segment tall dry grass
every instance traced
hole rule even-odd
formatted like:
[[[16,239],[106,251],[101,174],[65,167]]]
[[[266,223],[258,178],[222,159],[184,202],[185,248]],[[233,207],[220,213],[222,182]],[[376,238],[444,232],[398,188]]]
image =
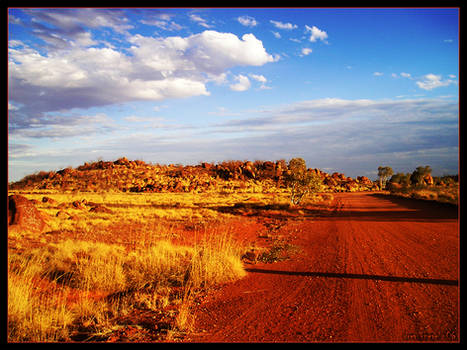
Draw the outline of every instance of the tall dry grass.
[[[120,316],[129,314],[139,307],[157,311],[174,306],[177,311],[171,334],[190,329],[193,324],[191,308],[198,291],[216,284],[233,281],[246,275],[240,258],[248,248],[242,246],[248,243],[231,238],[243,229],[252,230],[251,225],[241,226],[229,214],[217,209],[231,207],[238,203],[284,203],[288,201],[287,194],[170,194],[74,193],[70,194],[37,192],[25,194],[27,198],[36,200],[38,209],[49,216],[48,223],[55,234],[45,234],[37,237],[21,233],[9,234],[9,244],[17,248],[9,251],[8,282],[8,341],[53,341],[70,340],[76,330],[83,327],[103,336],[116,329],[115,320]],[[83,200],[108,206],[113,210],[111,214],[89,212],[90,204],[83,210],[75,209],[70,202]],[[77,219],[60,218],[55,215],[61,209]],[[44,195],[56,200],[56,204],[41,201]],[[182,289],[175,300],[170,289]],[[29,242],[35,242],[36,249],[32,249]],[[111,294],[120,297],[108,299]],[[68,204],[63,210],[60,204]]]
[[[66,294],[57,289],[53,290],[38,291],[42,283],[40,282],[45,282],[48,286],[53,288],[53,285],[49,284],[42,272],[44,263],[43,256],[39,255],[35,255],[24,258],[10,255],[8,269],[8,341],[60,341],[68,339],[68,327],[72,324],[74,316],[66,307]]]
[[[139,305],[156,310],[171,302],[166,293],[160,292],[174,286],[185,288],[181,298],[177,301],[178,315],[173,329],[180,331],[189,329],[193,324],[189,310],[195,293],[200,288],[235,280],[245,275],[241,259],[241,251],[233,239],[227,235],[211,235],[204,238],[193,246],[179,246],[167,240],[161,240],[152,244],[131,249],[121,245],[90,241],[68,240],[48,245],[20,254],[15,253],[9,254],[8,292],[8,341],[54,341],[69,340],[77,326],[92,328],[96,334],[104,334],[113,330],[112,320],[121,315],[126,314]],[[78,301],[70,304],[68,294],[78,291]],[[115,299],[89,297],[96,296],[120,295],[125,296]]]
[[[410,198],[435,201],[443,203],[447,203],[455,205],[458,205],[459,201],[459,184],[452,184],[448,186],[429,186],[425,185],[409,186],[403,186],[399,188],[394,188],[390,190],[391,194],[403,197]]]

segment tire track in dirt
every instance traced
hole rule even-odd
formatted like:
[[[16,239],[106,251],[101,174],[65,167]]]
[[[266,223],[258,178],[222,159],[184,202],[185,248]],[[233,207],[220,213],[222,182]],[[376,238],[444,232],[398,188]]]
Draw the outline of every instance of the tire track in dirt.
[[[352,194],[337,194],[331,214],[300,222],[289,222],[281,228],[281,233],[286,234],[288,230],[300,231],[292,243],[301,247],[301,252],[288,261],[250,266],[248,275],[241,280],[223,287],[211,295],[195,311],[197,333],[187,337],[186,341],[206,342],[265,341],[454,341],[458,340],[459,300],[458,280],[459,274],[459,235],[455,209],[428,203],[406,202],[368,194],[356,193]]]

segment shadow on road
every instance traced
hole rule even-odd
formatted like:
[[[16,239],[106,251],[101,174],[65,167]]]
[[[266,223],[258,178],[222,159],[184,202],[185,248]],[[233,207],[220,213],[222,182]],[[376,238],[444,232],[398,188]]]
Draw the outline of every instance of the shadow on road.
[[[367,194],[369,201],[373,198],[378,199],[378,206],[353,205],[349,207],[335,207],[332,205],[323,205],[291,206],[287,204],[240,203],[230,206],[210,206],[209,209],[233,215],[248,216],[264,216],[279,217],[291,219],[300,218],[310,218],[316,221],[325,220],[343,220],[373,221],[386,222],[402,221],[415,222],[436,222],[458,220],[458,207],[450,204],[408,198],[404,198],[386,194],[373,193],[375,194]]]
[[[452,286],[458,286],[459,283],[458,280],[436,279],[426,278],[416,278],[410,277],[390,276],[374,275],[360,274],[339,273],[325,272],[310,272],[292,271],[272,270],[268,270],[253,268],[246,268],[245,271],[253,273],[276,274],[297,276],[318,277],[335,278],[354,279],[373,280],[395,282],[404,282],[415,283],[430,284]]]
[[[381,205],[375,206],[357,206],[353,205],[349,207],[344,206],[336,210],[332,214],[332,220],[348,220],[369,221],[392,222],[398,221],[419,222],[438,222],[458,220],[458,207],[452,204],[394,196],[387,194],[374,193],[366,195],[370,198],[375,198],[380,200]],[[314,220],[328,220],[327,215],[317,215]],[[386,207],[384,201],[389,204]]]
[[[445,203],[432,200],[428,200],[412,198],[408,198],[391,194],[373,193],[369,196],[376,198],[390,201],[391,202],[402,207],[405,207],[409,209],[414,209],[427,208],[440,210],[457,213],[458,206],[454,204],[449,203]]]

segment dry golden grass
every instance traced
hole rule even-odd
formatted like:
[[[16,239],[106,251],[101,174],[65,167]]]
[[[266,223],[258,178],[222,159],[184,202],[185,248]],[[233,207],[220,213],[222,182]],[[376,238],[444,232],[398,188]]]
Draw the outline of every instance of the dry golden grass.
[[[459,188],[458,184],[452,184],[448,186],[428,186],[422,185],[411,187],[402,187],[398,189],[390,191],[391,193],[403,197],[435,201],[443,203],[447,203],[451,204],[458,205],[459,193]]]
[[[10,254],[9,258],[8,275],[8,341],[57,341],[66,340],[68,336],[68,328],[71,324],[73,320],[73,316],[70,311],[66,309],[65,295],[57,289],[38,292],[37,290],[41,284],[42,279],[45,279],[41,273],[42,268],[45,263],[40,256],[31,256],[26,259]],[[53,284],[49,286],[53,289]]]
[[[10,254],[9,285],[9,341],[54,341],[67,339],[66,331],[73,321],[90,324],[91,320],[96,328],[110,328],[110,320],[104,316],[122,314],[122,306],[109,304],[108,300],[92,300],[86,292],[104,296],[120,294],[130,296],[125,301],[127,309],[131,308],[130,303],[145,301],[145,307],[157,308],[169,302],[166,298],[157,296],[158,291],[168,287],[181,286],[186,288],[185,301],[181,302],[176,327],[187,324],[188,310],[187,298],[195,289],[235,280],[245,275],[240,259],[241,253],[233,241],[226,237],[210,237],[194,247],[179,246],[163,240],[147,248],[128,251],[121,245],[67,240],[58,244],[53,244],[35,249],[26,255]],[[66,292],[72,289],[79,291],[80,300],[72,305],[67,305]],[[41,290],[41,280],[46,287],[57,286],[56,290]],[[39,293],[33,293],[33,289],[38,289]]]
[[[240,258],[248,247],[233,237],[235,223],[229,225],[232,215],[218,210],[219,207],[233,207],[236,203],[251,202],[252,195],[231,195],[156,194],[107,194],[103,196],[95,193],[65,194],[57,193],[31,193],[24,196],[37,200],[37,208],[49,216],[48,223],[53,232],[40,235],[17,232],[9,237],[8,264],[8,340],[13,342],[24,341],[69,341],[84,332],[89,340],[104,339],[121,327],[116,320],[142,309],[160,313],[171,308],[173,322],[164,337],[174,340],[179,333],[190,330],[194,322],[190,311],[196,294],[211,286],[233,281],[246,275]],[[89,211],[90,205],[81,210],[68,205],[64,209],[58,206],[84,200],[88,203],[105,204],[113,213],[94,213]],[[287,198],[259,195],[253,198],[257,203],[280,201]],[[60,218],[55,215],[60,209],[79,219]],[[44,196],[52,198],[58,203],[41,202]],[[182,289],[174,296],[171,289]]]
[[[36,202],[36,207],[48,217],[49,231],[39,235],[20,231],[8,232],[8,340],[12,342],[35,341],[105,340],[126,326],[122,318],[137,318],[140,312],[150,312],[157,316],[164,315],[170,324],[161,334],[153,334],[149,340],[174,340],[181,334],[192,329],[194,322],[191,309],[198,294],[213,286],[237,280],[246,275],[241,258],[252,246],[247,237],[257,237],[262,226],[247,215],[268,212],[272,214],[289,208],[289,196],[287,192],[267,193],[132,193],[62,193],[45,191],[39,192],[19,193]],[[112,213],[92,212],[91,208],[99,204],[111,209]],[[305,204],[309,204],[318,199],[307,199]],[[73,206],[73,202],[80,202],[82,206]],[[42,202],[43,197],[54,200]],[[57,216],[58,211],[67,214]]]

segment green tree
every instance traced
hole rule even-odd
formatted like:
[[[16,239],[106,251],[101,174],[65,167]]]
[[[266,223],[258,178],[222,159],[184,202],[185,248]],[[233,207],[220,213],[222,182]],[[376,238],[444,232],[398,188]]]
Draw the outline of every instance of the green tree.
[[[390,178],[389,182],[392,183],[396,183],[404,186],[408,186],[410,183],[410,181],[411,173],[396,173]]]
[[[382,190],[386,185],[386,183],[388,180],[393,174],[393,169],[390,167],[385,166],[385,167],[380,166],[379,168],[378,166],[378,174],[380,185],[380,189]]]
[[[305,160],[301,158],[294,158],[289,161],[288,168],[288,174],[286,177],[286,182],[287,186],[291,188],[291,204],[298,205],[304,197],[304,196],[308,194],[312,194],[318,192],[321,188],[322,179],[314,172],[307,169]]]
[[[410,181],[412,185],[419,185],[423,183],[423,180],[426,176],[431,174],[432,170],[430,166],[420,166],[416,168],[416,170],[411,174],[410,178]]]

